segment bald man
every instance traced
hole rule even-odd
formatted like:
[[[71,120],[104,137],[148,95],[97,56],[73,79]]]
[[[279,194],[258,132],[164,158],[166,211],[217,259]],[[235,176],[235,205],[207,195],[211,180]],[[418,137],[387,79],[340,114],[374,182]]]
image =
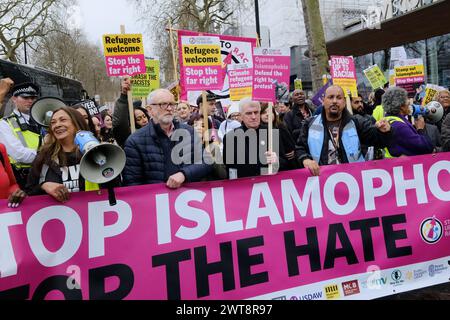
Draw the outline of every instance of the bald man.
[[[371,145],[383,149],[391,138],[391,130],[389,122],[383,119],[373,125],[369,122],[360,117],[355,117],[350,114],[346,108],[346,102],[344,92],[342,88],[338,86],[331,86],[326,91],[323,104],[324,108],[321,114],[313,117],[306,121],[300,133],[296,148],[296,155],[303,167],[308,168],[313,175],[318,176],[320,173],[319,165],[328,165],[344,163],[362,162],[365,161],[364,155],[361,150],[361,144]]]
[[[283,119],[288,129],[295,141],[297,140],[303,124],[303,121],[308,119],[314,115],[316,108],[306,103],[306,96],[303,90],[296,89],[292,94],[292,110],[286,113]]]

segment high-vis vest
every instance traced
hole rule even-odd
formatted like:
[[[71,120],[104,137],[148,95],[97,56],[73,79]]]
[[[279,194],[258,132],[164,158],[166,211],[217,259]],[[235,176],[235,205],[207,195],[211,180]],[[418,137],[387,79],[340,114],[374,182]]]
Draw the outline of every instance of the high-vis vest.
[[[32,149],[37,151],[38,147],[39,147],[40,135],[29,130],[23,131],[22,130],[18,122],[16,117],[13,115],[6,118],[5,119],[13,131],[15,136],[19,139],[23,146],[26,148]],[[30,168],[32,164],[26,164],[18,163],[16,160],[9,156],[10,163],[15,167],[20,169],[21,168]]]
[[[392,123],[396,122],[400,122],[404,123],[404,120],[399,117],[392,116],[388,116],[384,118],[392,125]],[[389,148],[385,148],[385,158],[395,158],[395,156],[391,155],[388,149]]]
[[[341,140],[349,163],[358,162],[363,162],[365,161],[364,157],[362,153],[358,134],[356,128],[355,124],[352,119],[346,125],[343,130]],[[322,151],[324,140],[324,131],[325,131],[322,118],[319,114],[313,122],[309,129],[308,134],[308,144],[310,153],[314,160],[319,164]]]

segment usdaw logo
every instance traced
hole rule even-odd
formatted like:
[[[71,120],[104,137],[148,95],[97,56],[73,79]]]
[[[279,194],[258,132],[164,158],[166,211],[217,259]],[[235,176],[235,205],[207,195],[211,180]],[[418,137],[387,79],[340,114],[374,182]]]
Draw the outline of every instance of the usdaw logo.
[[[334,284],[332,285],[327,286],[323,289],[325,289],[326,298],[329,300],[334,299],[339,299],[340,297],[339,288],[337,284]]]

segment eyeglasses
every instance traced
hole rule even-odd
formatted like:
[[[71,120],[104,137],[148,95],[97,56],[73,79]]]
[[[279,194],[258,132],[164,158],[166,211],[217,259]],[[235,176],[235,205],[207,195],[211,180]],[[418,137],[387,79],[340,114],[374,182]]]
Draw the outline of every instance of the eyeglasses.
[[[157,104],[150,104],[154,106],[159,106],[161,109],[166,110],[167,110],[169,106],[173,109],[176,109],[178,105],[177,103],[161,103]]]

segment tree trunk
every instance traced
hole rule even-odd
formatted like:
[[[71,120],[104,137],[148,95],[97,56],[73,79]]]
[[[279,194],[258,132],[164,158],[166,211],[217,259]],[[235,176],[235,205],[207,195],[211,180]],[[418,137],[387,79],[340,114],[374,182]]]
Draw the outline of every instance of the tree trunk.
[[[323,86],[322,79],[322,75],[328,73],[328,60],[329,60],[326,48],[326,44],[320,12],[319,2],[316,0],[302,0],[303,14],[309,49],[309,53],[311,68],[313,91],[318,91]]]

